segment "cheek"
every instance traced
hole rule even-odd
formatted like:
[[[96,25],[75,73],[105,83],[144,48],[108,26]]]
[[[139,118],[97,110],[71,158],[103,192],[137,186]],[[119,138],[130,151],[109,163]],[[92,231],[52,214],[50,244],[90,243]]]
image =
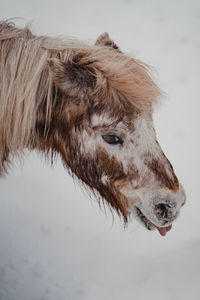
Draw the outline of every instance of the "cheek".
[[[122,180],[120,181],[116,181],[115,184],[117,190],[119,190],[122,195],[125,196],[128,201],[129,208],[130,207],[133,205],[139,205],[140,203],[140,199],[137,195],[131,182],[127,182],[127,180]]]
[[[136,180],[139,172],[140,169],[141,171],[142,166],[142,162],[140,158],[137,154],[138,153],[136,148],[134,144],[130,141],[126,141],[123,145],[122,147],[106,147],[110,157],[115,157],[118,162],[123,166],[124,173],[126,173],[127,177],[132,180]]]
[[[113,178],[119,176],[122,172],[125,177],[131,178],[132,182],[136,185],[138,184],[137,178],[138,174],[138,170],[139,158],[133,154],[137,152],[134,149],[134,145],[131,141],[125,142],[123,146],[119,145],[114,146],[110,145],[103,141],[102,136],[89,129],[85,129],[80,133],[74,133],[77,135],[78,143],[80,146],[80,151],[83,156],[93,158],[97,156],[99,157],[99,164],[101,164],[102,171],[104,171],[104,175],[108,175]],[[105,177],[102,181],[107,181]]]
[[[88,132],[87,130],[83,130],[79,136],[78,135],[78,140],[80,147],[80,152],[85,155],[86,154],[87,154],[91,155],[95,153],[99,145],[99,141],[97,139],[95,134],[93,133]]]

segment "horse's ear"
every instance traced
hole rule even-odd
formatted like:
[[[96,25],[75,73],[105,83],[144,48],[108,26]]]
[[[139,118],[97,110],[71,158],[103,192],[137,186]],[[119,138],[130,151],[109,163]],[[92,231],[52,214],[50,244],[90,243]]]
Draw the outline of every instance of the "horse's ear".
[[[90,64],[85,62],[81,62],[81,57],[76,56],[68,62],[64,62],[59,59],[55,58],[49,59],[48,63],[53,76],[53,79],[57,87],[61,89],[65,93],[70,96],[75,97],[80,97],[78,98],[84,97],[88,94],[89,90],[93,89],[96,84],[96,78],[95,71]]]
[[[101,34],[98,38],[95,43],[95,45],[104,46],[110,47],[121,52],[119,48],[110,38],[108,33],[106,32],[102,34]]]

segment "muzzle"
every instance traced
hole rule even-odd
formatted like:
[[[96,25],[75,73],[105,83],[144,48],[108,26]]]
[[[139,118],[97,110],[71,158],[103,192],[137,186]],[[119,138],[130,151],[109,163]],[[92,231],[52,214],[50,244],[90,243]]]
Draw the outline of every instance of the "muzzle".
[[[186,196],[183,188],[181,184],[178,192],[173,192],[169,190],[165,189],[155,190],[152,191],[143,189],[136,191],[137,196],[138,198],[138,202],[137,206],[133,207],[133,210],[136,215],[145,226],[148,230],[158,229],[161,235],[165,235],[172,227],[172,222],[179,216],[181,208],[186,202]]]

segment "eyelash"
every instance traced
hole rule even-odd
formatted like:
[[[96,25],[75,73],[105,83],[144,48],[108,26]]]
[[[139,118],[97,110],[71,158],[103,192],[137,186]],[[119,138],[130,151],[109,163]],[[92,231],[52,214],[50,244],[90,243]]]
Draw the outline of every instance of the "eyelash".
[[[118,144],[122,145],[123,143],[123,139],[119,136],[118,136],[115,134],[105,134],[107,135],[102,135],[103,140],[107,143],[111,145],[118,145]]]

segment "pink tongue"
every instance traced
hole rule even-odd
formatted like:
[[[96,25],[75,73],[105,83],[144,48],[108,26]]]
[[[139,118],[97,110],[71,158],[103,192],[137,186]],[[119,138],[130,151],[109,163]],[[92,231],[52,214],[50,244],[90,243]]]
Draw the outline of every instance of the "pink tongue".
[[[171,230],[172,226],[173,225],[168,225],[170,226],[162,228],[156,227],[159,232],[161,236],[165,236],[167,232]]]

